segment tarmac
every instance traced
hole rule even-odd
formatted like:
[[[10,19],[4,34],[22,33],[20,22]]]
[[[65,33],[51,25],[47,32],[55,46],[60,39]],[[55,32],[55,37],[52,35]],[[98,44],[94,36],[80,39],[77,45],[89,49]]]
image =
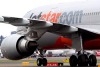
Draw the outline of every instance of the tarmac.
[[[16,66],[20,67],[18,66],[37,66],[36,60],[38,59],[36,58],[26,58],[21,60],[15,61],[9,60],[5,58],[0,58],[0,67],[5,66],[5,67],[8,66],[15,67]],[[63,63],[64,66],[69,66],[69,62],[68,64],[69,61],[66,62],[66,57],[47,57],[48,62],[50,62],[54,63],[52,62],[56,63],[54,62],[59,63]]]
[[[4,58],[0,58],[0,67],[36,67],[38,65],[36,64],[36,60],[37,58],[25,58],[26,59],[18,60],[18,61],[12,61],[12,60],[9,60]],[[57,63],[63,63],[63,67],[71,67],[69,66],[69,60],[68,60],[68,57],[67,58],[66,57],[47,57],[48,62],[57,62]],[[98,60],[97,66],[94,67],[100,67],[99,63],[100,64],[100,57],[97,57]],[[67,60],[66,59],[67,59]],[[99,65],[99,66],[98,66]]]

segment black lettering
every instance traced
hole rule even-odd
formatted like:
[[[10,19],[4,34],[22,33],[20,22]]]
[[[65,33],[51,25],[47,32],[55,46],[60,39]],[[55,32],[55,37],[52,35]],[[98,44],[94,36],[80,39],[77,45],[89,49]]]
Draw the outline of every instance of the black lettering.
[[[31,19],[32,17],[34,13],[33,12],[30,16]]]
[[[83,13],[83,11],[81,9],[80,13],[79,22],[80,24],[82,19]]]
[[[40,13],[37,17],[37,19],[41,19],[40,18],[42,14],[42,12],[40,12]]]
[[[72,11],[68,13],[67,20],[67,24],[71,24],[73,20],[73,11]]]
[[[62,24],[66,24],[67,21],[66,20],[67,13],[65,11],[60,17],[59,23]]]
[[[79,15],[79,11],[75,11],[74,14],[74,24],[77,24],[78,23]]]

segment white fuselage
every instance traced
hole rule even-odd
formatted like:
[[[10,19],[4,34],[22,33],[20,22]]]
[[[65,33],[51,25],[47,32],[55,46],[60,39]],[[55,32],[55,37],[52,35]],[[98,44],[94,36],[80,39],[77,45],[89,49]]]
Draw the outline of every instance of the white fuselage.
[[[65,25],[70,25],[82,28],[85,28],[90,30],[94,30],[96,32],[100,31],[100,26],[99,28],[100,20],[100,8],[99,3],[100,1],[98,0],[88,0],[90,1],[75,2],[61,4],[55,5],[46,6],[37,8],[38,9],[34,9],[28,12],[24,17],[33,19],[37,19],[49,21],[55,23],[57,23]]]
[[[89,1],[75,2],[60,4],[50,5],[42,7],[37,8],[30,11],[26,13],[27,14],[23,17],[31,19],[37,19],[42,20],[49,21],[53,23],[59,23],[57,24],[67,25],[74,26],[79,28],[86,29],[86,30],[91,32],[91,31],[97,34],[100,34],[100,7],[99,3],[100,1],[98,0],[87,0]],[[44,37],[41,37],[40,42],[39,44],[43,46],[44,44],[44,46],[46,45],[50,45],[56,42],[59,37],[60,36],[52,34],[52,38],[49,37],[49,38],[48,37],[50,33],[48,34],[46,34],[46,37],[44,33]],[[45,40],[51,38],[49,39],[53,39],[51,43],[51,41],[49,42],[45,42]],[[24,30],[26,34],[25,28],[26,29],[24,26],[25,29]],[[22,31],[21,33],[23,33]]]

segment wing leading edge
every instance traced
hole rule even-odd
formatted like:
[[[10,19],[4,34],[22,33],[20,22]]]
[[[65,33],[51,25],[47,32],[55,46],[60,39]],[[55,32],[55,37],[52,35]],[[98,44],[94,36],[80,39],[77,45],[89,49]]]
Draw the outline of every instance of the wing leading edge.
[[[47,27],[52,26],[52,23],[50,22],[40,20],[32,19],[21,18],[11,17],[7,17],[3,16],[1,17],[0,18],[0,22],[5,23],[6,23],[16,26],[29,26],[42,27],[40,26],[44,27]]]
[[[55,32],[60,34],[61,33],[70,33],[78,31],[78,29],[82,30],[81,33],[83,32],[86,31],[92,32],[90,33],[100,34],[100,31],[93,29],[87,28],[80,26],[75,27],[73,26],[60,24],[52,23],[47,21],[32,19],[21,18],[13,17],[7,17],[3,16],[1,17],[0,18],[0,22],[5,23],[11,24],[15,26],[34,26],[36,28],[43,28],[50,27],[49,33],[50,32]],[[84,31],[83,31],[83,30],[84,30]]]

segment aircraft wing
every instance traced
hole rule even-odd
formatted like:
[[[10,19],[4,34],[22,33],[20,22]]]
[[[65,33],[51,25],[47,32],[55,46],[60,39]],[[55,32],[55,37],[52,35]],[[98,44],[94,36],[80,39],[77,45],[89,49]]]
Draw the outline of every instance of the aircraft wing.
[[[39,20],[33,19],[35,20],[31,19],[21,18],[11,17],[7,17],[3,16],[1,17],[0,18],[0,22],[5,23],[6,23],[16,26],[29,26],[42,27],[40,26],[45,27],[47,27],[52,25],[52,23],[51,22],[41,21],[43,20]]]
[[[83,33],[85,31],[97,34],[100,34],[100,31],[93,29],[81,26],[73,27],[75,26],[65,25],[61,24],[53,23],[46,21],[34,19],[18,18],[14,17],[7,17],[3,16],[1,17],[0,18],[0,22],[4,23],[8,23],[13,25],[16,26],[34,26],[36,28],[43,28],[50,27],[48,31],[54,33],[56,33],[61,34],[66,33],[64,34],[69,33],[77,32],[78,30],[82,32],[79,33]]]
[[[22,25],[23,22],[23,19],[22,18],[16,18],[16,17],[5,17],[5,16],[0,17],[0,22],[2,22],[2,23],[8,23],[8,24],[11,24],[15,26],[22,26],[25,25],[25,23],[28,24],[28,23],[24,22],[24,24]],[[19,21],[21,21],[19,22]],[[20,23],[20,22],[22,22]]]

